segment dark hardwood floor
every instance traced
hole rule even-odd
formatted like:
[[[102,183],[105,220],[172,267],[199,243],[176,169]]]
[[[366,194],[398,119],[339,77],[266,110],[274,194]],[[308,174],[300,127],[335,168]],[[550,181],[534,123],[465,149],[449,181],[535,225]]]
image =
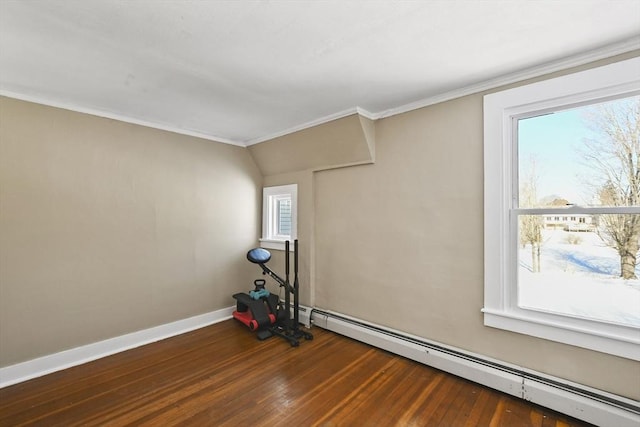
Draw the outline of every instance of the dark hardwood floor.
[[[389,353],[318,328],[313,328],[314,341],[303,341],[297,349],[277,337],[261,342],[246,328],[232,319],[215,325],[12,386],[0,390],[0,426],[36,425],[47,426],[111,426],[134,425],[164,426],[177,425],[210,426],[428,426],[583,426],[587,424]]]

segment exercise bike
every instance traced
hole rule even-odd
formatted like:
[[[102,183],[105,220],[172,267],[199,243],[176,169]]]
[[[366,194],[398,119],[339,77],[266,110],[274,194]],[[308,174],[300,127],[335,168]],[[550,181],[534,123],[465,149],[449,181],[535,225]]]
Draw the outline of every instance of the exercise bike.
[[[237,301],[236,309],[233,313],[233,317],[257,333],[257,338],[262,341],[275,335],[287,340],[293,348],[299,346],[300,339],[312,340],[314,335],[300,329],[298,294],[299,290],[298,271],[298,241],[294,240],[294,282],[291,286],[289,275],[290,241],[286,240],[285,245],[285,279],[283,279],[265,265],[271,258],[270,252],[262,248],[254,248],[247,253],[247,259],[251,262],[260,266],[264,275],[268,275],[278,283],[280,288],[284,288],[285,292],[284,305],[278,296],[270,293],[265,288],[266,280],[260,279],[254,281],[254,289],[248,293],[234,293],[233,298]],[[293,320],[291,316],[291,307],[293,303]]]

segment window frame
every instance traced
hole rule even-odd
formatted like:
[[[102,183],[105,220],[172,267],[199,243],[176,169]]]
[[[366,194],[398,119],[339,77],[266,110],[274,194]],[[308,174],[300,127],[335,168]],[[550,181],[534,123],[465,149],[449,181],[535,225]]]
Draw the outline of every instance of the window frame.
[[[533,336],[640,361],[640,328],[520,308],[517,304],[517,264],[518,216],[528,214],[559,216],[604,213],[639,213],[638,208],[592,208],[577,206],[562,208],[519,208],[517,204],[518,174],[517,148],[514,143],[517,139],[517,120],[573,106],[587,105],[595,102],[634,94],[640,91],[640,57],[485,95],[484,100],[484,274],[484,325]]]
[[[260,240],[260,246],[268,249],[285,250],[285,240],[294,241],[297,237],[297,184],[287,184],[289,185],[272,186],[263,188],[262,221],[262,236]],[[291,199],[291,235],[286,235],[278,234],[279,226],[278,221],[277,202],[284,199]]]

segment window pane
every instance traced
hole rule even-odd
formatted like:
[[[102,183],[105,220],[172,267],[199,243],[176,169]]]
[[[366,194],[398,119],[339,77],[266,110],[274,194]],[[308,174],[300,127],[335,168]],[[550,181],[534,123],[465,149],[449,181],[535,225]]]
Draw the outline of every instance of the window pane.
[[[518,120],[518,168],[519,208],[576,205],[587,206],[640,206],[640,143],[638,133],[640,122],[640,95]]]
[[[282,198],[277,200],[277,234],[284,236],[291,236],[291,226],[292,220],[291,213],[291,198],[286,199]]]
[[[518,278],[518,307],[538,310],[640,327],[640,269],[638,265],[638,239],[640,232],[640,214],[620,215],[575,215],[585,221],[560,223],[543,215],[519,215]]]

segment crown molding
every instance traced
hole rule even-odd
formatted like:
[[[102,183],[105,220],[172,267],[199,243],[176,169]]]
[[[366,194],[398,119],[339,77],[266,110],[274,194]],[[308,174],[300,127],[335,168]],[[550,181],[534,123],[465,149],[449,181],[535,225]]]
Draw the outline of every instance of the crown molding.
[[[376,120],[376,115],[360,107],[353,107],[348,109],[319,118],[278,132],[250,140],[246,142],[246,147],[253,145],[300,131],[320,125],[339,119],[356,114],[362,115],[362,116],[371,120]]]
[[[618,43],[605,46],[591,51],[523,70],[498,77],[450,91],[390,109],[373,114],[378,119],[389,117],[418,109],[465,96],[533,78],[583,65],[599,60],[640,49],[640,37],[635,37]]]
[[[246,146],[253,145],[292,133],[319,125],[357,113],[366,118],[373,121],[384,118],[390,117],[472,94],[497,88],[506,85],[564,70],[640,49],[640,37],[635,37],[618,43],[609,45],[584,53],[505,75],[436,95],[390,109],[375,112],[371,112],[358,106],[336,113],[269,135],[247,141]]]
[[[2,88],[0,88],[0,96],[6,97],[71,111],[119,121],[174,133],[204,139],[211,141],[243,147],[245,147],[245,143],[225,138],[214,136],[200,132],[148,121],[130,117],[94,108],[79,106],[75,104],[51,100],[45,97],[20,93]]]
[[[397,115],[465,96],[559,71],[640,49],[640,37],[636,37],[584,53],[505,75],[436,95],[396,107],[376,112],[372,112],[357,106],[313,120],[270,134],[244,141],[235,140],[212,135],[201,132],[129,117],[120,114],[53,100],[40,96],[24,94],[9,90],[0,88],[0,95],[25,101],[115,120],[222,143],[243,147],[247,147],[349,116],[354,114],[358,114],[372,121]]]
[[[356,107],[356,112],[360,115],[370,120],[375,120],[379,118],[379,115],[375,113],[370,112],[360,107]]]

